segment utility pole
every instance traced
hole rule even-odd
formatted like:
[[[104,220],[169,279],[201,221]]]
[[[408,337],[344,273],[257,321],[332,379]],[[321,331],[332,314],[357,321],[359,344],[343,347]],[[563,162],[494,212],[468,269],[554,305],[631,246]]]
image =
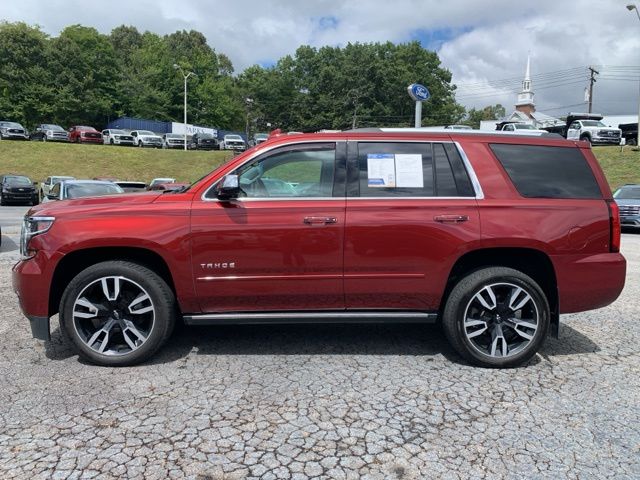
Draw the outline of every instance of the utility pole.
[[[181,66],[177,64],[174,64],[173,67],[180,72],[180,73],[184,78],[184,151],[187,151],[188,146],[187,145],[187,81],[190,76],[198,76],[193,72],[185,73]]]
[[[594,76],[600,73],[592,67],[588,67],[590,74],[589,98],[588,113],[592,113],[593,91],[593,86],[596,81],[597,81]]]

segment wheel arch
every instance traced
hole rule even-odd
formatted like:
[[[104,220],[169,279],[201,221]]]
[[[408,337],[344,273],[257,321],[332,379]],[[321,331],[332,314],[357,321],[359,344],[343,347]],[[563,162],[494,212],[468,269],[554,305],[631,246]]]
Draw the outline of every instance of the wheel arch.
[[[168,265],[162,256],[156,252],[145,248],[133,247],[99,247],[76,250],[65,255],[57,264],[51,282],[49,296],[49,317],[58,313],[60,301],[64,291],[68,284],[76,275],[89,266],[106,261],[115,260],[121,260],[130,261],[145,266],[159,275],[167,284],[177,298],[177,293],[174,280]]]
[[[555,269],[549,256],[543,251],[531,248],[515,247],[499,247],[495,248],[484,248],[471,251],[459,257],[451,268],[440,307],[441,314],[452,290],[457,283],[471,272],[487,267],[501,266],[516,269],[529,276],[541,287],[547,298],[551,312],[551,333],[557,337],[559,332],[559,299]]]

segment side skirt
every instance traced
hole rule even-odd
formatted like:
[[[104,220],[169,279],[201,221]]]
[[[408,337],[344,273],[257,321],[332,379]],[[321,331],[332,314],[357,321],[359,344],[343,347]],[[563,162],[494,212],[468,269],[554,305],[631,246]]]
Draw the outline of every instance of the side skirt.
[[[438,317],[437,313],[408,311],[350,311],[328,312],[258,312],[222,313],[183,315],[184,321],[187,325],[215,325],[238,324],[277,324],[324,323],[384,323],[388,322],[401,323],[435,323]]]

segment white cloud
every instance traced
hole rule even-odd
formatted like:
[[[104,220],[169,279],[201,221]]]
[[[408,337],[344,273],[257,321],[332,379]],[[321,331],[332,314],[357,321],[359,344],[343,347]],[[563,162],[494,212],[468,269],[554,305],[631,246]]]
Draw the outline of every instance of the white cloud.
[[[205,34],[211,46],[229,56],[239,71],[254,63],[273,61],[292,52],[301,44],[321,45],[343,45],[349,42],[391,41],[401,42],[424,35],[433,39],[444,65],[452,71],[455,83],[461,84],[459,101],[467,106],[481,107],[500,102],[510,110],[516,97],[511,88],[519,88],[519,80],[524,72],[527,51],[532,53],[533,87],[540,110],[582,102],[587,70],[579,79],[577,70],[561,75],[539,77],[540,74],[590,65],[639,65],[640,23],[634,13],[625,9],[626,2],[617,0],[586,0],[579,2],[560,2],[556,0],[540,0],[526,6],[519,2],[458,0],[445,3],[437,0],[399,0],[386,2],[361,0],[322,0],[311,2],[280,0],[269,1],[143,0],[132,1],[112,0],[106,4],[74,0],[25,0],[5,4],[0,15],[3,19],[41,25],[46,32],[55,35],[67,25],[77,23],[95,27],[106,33],[122,23],[163,34],[180,29],[197,29]],[[622,70],[603,68],[594,93],[595,110],[611,113],[629,113],[637,111],[638,81],[623,81]],[[488,88],[486,81],[515,78],[511,83],[499,82]],[[548,113],[566,113],[561,108]]]

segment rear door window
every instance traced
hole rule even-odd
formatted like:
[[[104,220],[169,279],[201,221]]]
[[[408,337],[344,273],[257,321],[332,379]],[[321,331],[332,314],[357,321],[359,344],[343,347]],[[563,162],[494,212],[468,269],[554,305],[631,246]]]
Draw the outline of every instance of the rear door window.
[[[490,147],[518,191],[523,197],[532,198],[565,198],[588,199],[602,198],[602,194],[591,169],[579,148],[527,145],[491,144]]]

